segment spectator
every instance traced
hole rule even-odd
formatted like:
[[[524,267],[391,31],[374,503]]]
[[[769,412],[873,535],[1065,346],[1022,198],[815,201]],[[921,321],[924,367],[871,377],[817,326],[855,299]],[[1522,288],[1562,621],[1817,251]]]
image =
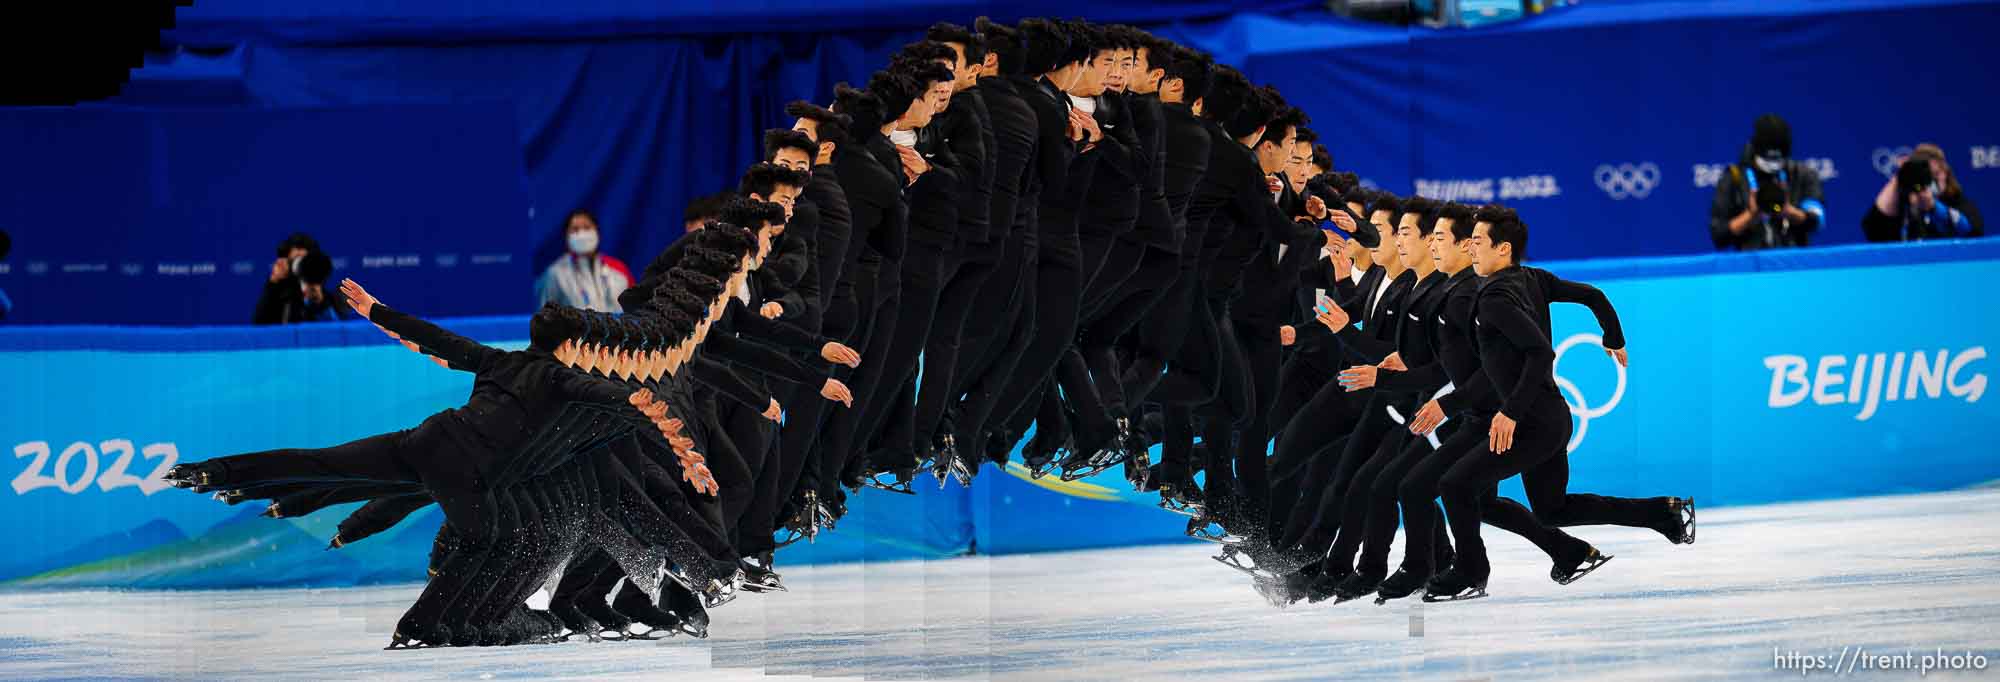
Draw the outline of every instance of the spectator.
[[[1927,239],[1983,236],[1983,220],[1976,207],[1964,194],[1938,146],[1926,142],[1918,146],[1912,154],[1900,161],[1897,173],[1886,182],[1862,221],[1863,233],[1869,241],[1910,241]]]
[[[1753,134],[1738,164],[1731,165],[1717,185],[1711,209],[1711,237],[1718,250],[1747,250],[1806,245],[1811,234],[1825,221],[1820,177],[1814,169],[1791,158],[1792,142],[1788,124],[1775,114],[1767,114],[1754,121]]]
[[[7,232],[0,230],[0,260],[4,260],[11,250],[11,239]],[[6,295],[4,290],[0,290],[0,320],[4,320],[11,310],[12,305],[11,301]]]
[[[304,233],[294,233],[279,244],[269,278],[253,313],[253,324],[287,324],[322,321],[332,321],[353,316],[337,292],[328,292],[324,286],[332,270],[331,261],[312,237]]]
[[[584,210],[575,210],[567,216],[565,228],[567,252],[548,268],[536,283],[536,306],[553,302],[573,307],[611,313],[623,312],[617,299],[633,282],[627,266],[619,260],[600,253],[598,226],[593,214]]]

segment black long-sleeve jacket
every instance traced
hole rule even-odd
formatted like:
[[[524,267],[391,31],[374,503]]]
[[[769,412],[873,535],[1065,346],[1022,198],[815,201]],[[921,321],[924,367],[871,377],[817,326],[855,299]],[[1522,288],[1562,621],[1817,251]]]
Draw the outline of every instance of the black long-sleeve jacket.
[[[1027,83],[1016,82],[1023,99],[1035,112],[1037,123],[1036,183],[1037,187],[1038,233],[1049,235],[1075,235],[1094,169],[1095,154],[1082,152],[1082,146],[1068,138],[1069,103],[1066,96],[1044,79]]]
[[[1028,229],[1026,215],[1038,199],[1033,193],[1031,174],[1035,171],[1038,123],[1035,112],[1020,95],[1016,81],[1008,78],[988,77],[980,79],[981,100],[986,106],[993,138],[990,155],[993,165],[991,191],[992,197],[988,213],[990,240],[1004,239],[1015,230]]]
[[[1127,95],[1108,92],[1096,98],[1097,107],[1093,115],[1103,134],[1092,153],[1098,155],[1083,215],[1079,225],[1079,233],[1123,235],[1132,231],[1139,216],[1141,199],[1152,162],[1142,145]]]
[[[1570,303],[1584,305],[1591,311],[1601,331],[1602,345],[1608,349],[1623,349],[1626,343],[1618,315],[1606,296],[1595,286],[1563,279],[1545,270],[1528,266],[1517,266],[1507,270],[1528,284],[1541,303],[1540,307],[1530,311],[1530,315],[1544,337],[1552,340],[1552,322],[1548,307],[1554,303]],[[1491,377],[1481,369],[1471,373],[1469,377],[1454,376],[1455,392],[1440,400],[1441,407],[1454,414],[1459,412],[1490,413],[1497,409],[1497,391]],[[1471,315],[1472,301],[1464,304],[1467,316]],[[1483,279],[1479,287],[1486,286]]]
[[[1212,297],[1236,297],[1246,267],[1261,254],[1276,259],[1276,245],[1300,246],[1315,239],[1325,243],[1316,226],[1293,221],[1280,210],[1270,193],[1261,167],[1251,149],[1228,138],[1227,132],[1218,127],[1211,127],[1214,142],[1208,167],[1189,206],[1190,226],[1197,220],[1205,221],[1203,259],[1207,262],[1207,294]]]
[[[848,244],[850,251],[856,252],[849,262],[853,272],[853,281],[859,283],[889,272],[901,261],[907,236],[907,216],[901,195],[902,179],[880,160],[879,154],[871,150],[877,140],[888,143],[876,129],[863,126],[880,124],[864,121],[868,116],[857,116],[851,142],[837,147],[834,156],[835,164],[850,211],[852,227],[850,233],[860,241]],[[878,292],[877,301],[883,300],[891,292]]]
[[[1554,353],[1548,336],[1536,323],[1536,310],[1546,310],[1547,304],[1531,278],[1516,268],[1509,268],[1489,277],[1480,288],[1474,307],[1475,337],[1480,353],[1482,370],[1503,397],[1497,411],[1519,422],[1542,410],[1561,410],[1564,403],[1553,380]]]
[[[955,199],[952,203],[957,213],[956,249],[987,244],[991,239],[989,215],[993,189],[994,160],[990,151],[994,145],[989,113],[978,88],[974,87],[954,94],[943,118],[932,126],[941,137],[942,147],[949,151],[949,158],[943,160],[931,159],[932,164],[947,163],[957,178]]]
[[[1197,224],[1188,213],[1196,190],[1206,175],[1214,139],[1211,130],[1219,131],[1195,116],[1187,104],[1163,104],[1164,127],[1163,193],[1172,216],[1172,251],[1189,256],[1183,260],[1183,269],[1192,269],[1195,263],[1194,257],[1200,250],[1205,222]]]
[[[815,273],[819,280],[823,307],[844,288],[851,294],[852,281],[846,278],[859,251],[853,231],[852,215],[835,165],[831,163],[813,166],[811,177],[794,210],[795,218],[802,208],[817,216],[814,244]]]

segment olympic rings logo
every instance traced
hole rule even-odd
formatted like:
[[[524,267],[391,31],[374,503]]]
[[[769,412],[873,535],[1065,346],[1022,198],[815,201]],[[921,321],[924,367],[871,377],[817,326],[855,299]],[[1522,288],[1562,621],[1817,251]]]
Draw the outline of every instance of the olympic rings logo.
[[[1616,201],[1631,198],[1644,199],[1658,186],[1661,179],[1661,172],[1658,166],[1650,161],[1637,164],[1623,163],[1614,165],[1603,164],[1596,167],[1593,178],[1598,187]]]
[[[1608,415],[1621,401],[1627,385],[1627,368],[1613,362],[1617,376],[1615,387],[1609,399],[1600,406],[1592,406],[1577,385],[1557,373],[1554,377],[1554,381],[1563,396],[1571,414],[1577,418],[1577,423],[1567,447],[1567,452],[1575,452],[1583,441],[1591,420]],[[1554,348],[1555,366],[1559,368],[1563,354],[1571,348],[1580,344],[1589,344],[1602,349],[1602,338],[1596,335],[1584,333],[1570,336]]]
[[[1885,177],[1892,177],[1899,166],[1899,160],[1911,154],[1914,150],[1909,147],[1888,148],[1884,147],[1874,149],[1871,156],[1871,160],[1875,169]]]

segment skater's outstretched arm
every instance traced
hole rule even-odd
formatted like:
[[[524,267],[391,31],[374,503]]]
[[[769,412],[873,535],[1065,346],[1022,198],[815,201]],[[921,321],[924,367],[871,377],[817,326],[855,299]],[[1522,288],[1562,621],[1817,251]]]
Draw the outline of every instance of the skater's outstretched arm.
[[[1571,303],[1584,305],[1591,311],[1601,329],[1603,337],[1603,347],[1610,351],[1624,350],[1626,344],[1618,314],[1603,292],[1592,285],[1563,279],[1549,272],[1538,269],[1528,269],[1533,273],[1547,300],[1551,303]]]
[[[357,312],[400,339],[416,344],[423,353],[445,360],[451,368],[474,372],[505,352],[456,334],[416,317],[399,312],[375,299],[350,278],[342,281],[342,290]]]

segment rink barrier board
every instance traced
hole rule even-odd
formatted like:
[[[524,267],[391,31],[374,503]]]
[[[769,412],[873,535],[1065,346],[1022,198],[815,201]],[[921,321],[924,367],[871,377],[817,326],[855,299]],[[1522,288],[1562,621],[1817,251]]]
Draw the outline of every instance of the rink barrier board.
[[[1545,263],[1559,274],[1599,284],[1621,312],[1634,364],[1622,375],[1595,343],[1595,323],[1581,306],[1556,307],[1557,381],[1574,417],[1571,490],[1630,496],[1693,495],[1707,507],[1957,489],[2000,479],[1992,444],[2000,434],[2000,410],[1984,398],[2000,328],[2000,308],[1981,286],[2000,277],[2000,244],[1953,242],[1664,259]],[[0,446],[13,451],[0,504],[17,540],[0,562],[0,585],[8,588],[324,586],[418,580],[439,517],[433,507],[375,538],[330,553],[323,550],[346,506],[301,519],[259,519],[257,505],[231,507],[162,486],[158,477],[171,463],[278,447],[317,447],[411,426],[434,411],[463,403],[470,375],[440,369],[388,342],[365,323],[282,328],[15,327],[0,329],[0,376],[9,377],[0,407]],[[838,529],[783,551],[783,563],[876,561],[1074,549],[1180,541],[1183,518],[1155,508],[1156,495],[1132,493],[1114,471],[1087,481],[1061,483],[987,465],[970,490],[919,476],[916,497],[864,491]],[[526,317],[440,319],[444,327],[516,348]]]

